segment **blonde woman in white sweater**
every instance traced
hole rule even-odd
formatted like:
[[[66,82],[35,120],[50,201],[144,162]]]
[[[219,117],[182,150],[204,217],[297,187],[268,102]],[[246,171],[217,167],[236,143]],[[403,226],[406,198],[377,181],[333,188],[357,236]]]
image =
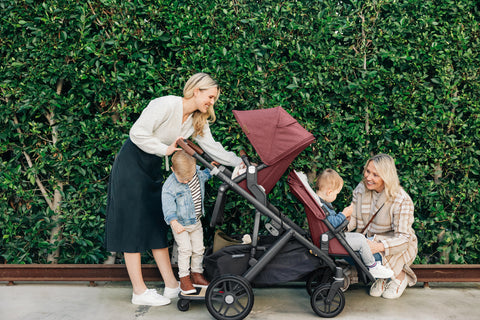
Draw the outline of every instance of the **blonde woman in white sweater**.
[[[164,175],[168,162],[163,159],[178,150],[177,139],[192,137],[213,159],[221,164],[234,167],[241,164],[242,160],[232,152],[226,151],[221,144],[214,140],[208,123],[215,121],[214,106],[220,94],[220,87],[208,74],[199,73],[192,76],[184,86],[183,97],[175,96],[164,96],[151,101],[131,128],[129,137],[122,147],[114,162],[110,177],[108,194],[105,245],[107,250],[113,252],[123,252],[127,269],[133,289],[132,304],[159,306],[169,304],[171,298],[177,297],[180,289],[172,270],[169,256],[167,238],[168,227],[163,219],[161,197]],[[141,253],[151,249],[165,284],[164,296],[157,293],[155,289],[148,289],[143,279],[141,268]]]

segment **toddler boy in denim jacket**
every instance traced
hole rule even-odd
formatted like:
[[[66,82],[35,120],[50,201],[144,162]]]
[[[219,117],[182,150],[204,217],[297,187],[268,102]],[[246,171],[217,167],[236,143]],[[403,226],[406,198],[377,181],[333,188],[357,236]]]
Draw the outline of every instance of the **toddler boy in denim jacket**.
[[[203,202],[205,191],[205,182],[212,177],[208,169],[200,170],[200,166],[196,166],[196,160],[183,150],[179,150],[171,157],[172,165],[171,167],[173,172],[167,179],[164,184],[162,190],[162,206],[165,222],[171,226],[178,249],[178,264],[181,293],[188,294],[196,293],[195,286],[200,287],[208,286],[209,282],[203,277],[203,256],[205,248],[203,242],[203,229],[200,219],[204,213],[204,206]]]

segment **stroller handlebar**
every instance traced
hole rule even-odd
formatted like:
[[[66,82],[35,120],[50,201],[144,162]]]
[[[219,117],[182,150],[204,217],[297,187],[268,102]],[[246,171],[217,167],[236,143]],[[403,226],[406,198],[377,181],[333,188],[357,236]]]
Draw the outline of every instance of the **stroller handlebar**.
[[[250,162],[248,158],[248,156],[245,150],[241,149],[239,153],[242,160],[246,166],[250,166]]]
[[[190,146],[193,150],[194,148],[194,151],[200,155],[203,155],[204,153],[203,149],[202,149],[192,141],[190,140],[186,140],[189,147]]]
[[[191,156],[193,156],[196,152],[196,150],[189,145],[187,140],[181,139],[180,138],[177,142],[178,145],[186,152]]]

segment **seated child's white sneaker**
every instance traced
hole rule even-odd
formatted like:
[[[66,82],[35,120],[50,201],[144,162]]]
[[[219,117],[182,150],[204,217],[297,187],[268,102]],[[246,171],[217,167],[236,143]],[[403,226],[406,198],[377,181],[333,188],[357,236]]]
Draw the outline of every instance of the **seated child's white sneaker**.
[[[379,278],[386,279],[391,278],[394,274],[394,272],[389,268],[382,265],[381,263],[377,262],[376,262],[375,266],[371,267],[369,267],[369,271],[373,277],[379,279]]]
[[[386,288],[382,295],[383,298],[390,299],[395,299],[400,297],[403,293],[407,285],[407,278],[405,275],[405,278],[401,282],[397,279],[395,279],[391,281],[387,284]]]
[[[372,285],[369,292],[370,296],[377,297],[381,297],[384,292],[387,284],[387,280],[385,279],[377,279]]]
[[[156,290],[154,289],[148,289],[143,293],[139,295],[138,295],[134,293],[132,295],[132,304],[141,305],[157,306],[161,306],[166,305],[171,303],[170,299],[158,294]]]
[[[180,284],[179,286],[175,288],[171,288],[165,287],[164,291],[163,296],[170,299],[178,298],[178,295],[181,291]]]

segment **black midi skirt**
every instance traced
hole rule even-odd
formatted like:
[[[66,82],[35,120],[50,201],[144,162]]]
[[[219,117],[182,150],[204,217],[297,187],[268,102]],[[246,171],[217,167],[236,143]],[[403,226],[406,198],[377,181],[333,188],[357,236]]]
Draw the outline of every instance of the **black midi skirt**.
[[[167,233],[169,229],[165,222],[162,210],[161,195],[164,179],[163,158],[146,153],[136,146],[131,140],[127,139],[116,158],[113,165],[109,181],[106,214],[105,246],[108,251],[119,252],[141,252],[151,249],[167,248]]]

